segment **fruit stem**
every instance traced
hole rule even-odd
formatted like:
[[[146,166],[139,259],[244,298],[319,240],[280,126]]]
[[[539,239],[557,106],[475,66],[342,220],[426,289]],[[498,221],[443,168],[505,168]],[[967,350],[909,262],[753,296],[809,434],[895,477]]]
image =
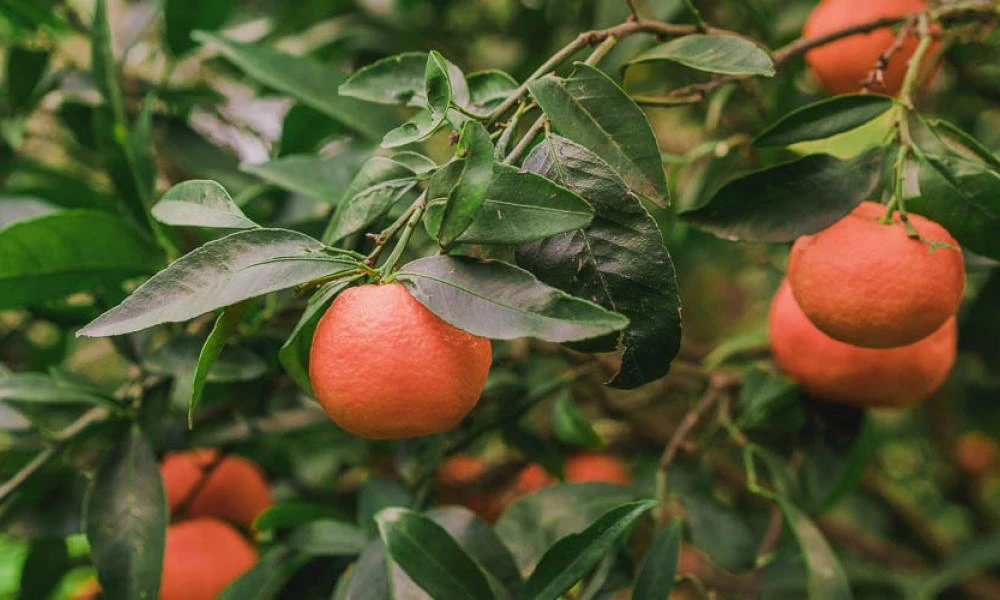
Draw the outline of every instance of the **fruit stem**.
[[[907,110],[913,110],[914,106],[912,96],[919,79],[922,64],[925,56],[932,42],[932,38],[930,30],[928,17],[926,13],[918,14],[917,29],[920,40],[917,48],[909,62],[899,96],[900,101]]]
[[[400,229],[404,227],[418,207],[425,200],[425,196],[422,195],[412,204],[391,224],[381,232],[375,236],[375,248],[365,257],[364,262],[368,267],[373,267],[388,243]]]

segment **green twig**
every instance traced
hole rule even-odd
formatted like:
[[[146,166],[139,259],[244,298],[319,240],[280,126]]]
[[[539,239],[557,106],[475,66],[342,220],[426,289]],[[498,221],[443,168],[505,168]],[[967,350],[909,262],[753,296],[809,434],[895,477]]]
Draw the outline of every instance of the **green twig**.
[[[708,24],[699,10],[695,5],[693,0],[682,0],[685,7],[692,16],[698,29],[703,32],[707,32],[709,28]]]
[[[414,204],[410,206],[404,214],[407,218],[403,226],[397,242],[393,249],[386,259],[384,263],[379,267],[378,271],[383,279],[390,275],[404,252],[412,234],[423,215],[426,208],[426,194],[422,194]]]

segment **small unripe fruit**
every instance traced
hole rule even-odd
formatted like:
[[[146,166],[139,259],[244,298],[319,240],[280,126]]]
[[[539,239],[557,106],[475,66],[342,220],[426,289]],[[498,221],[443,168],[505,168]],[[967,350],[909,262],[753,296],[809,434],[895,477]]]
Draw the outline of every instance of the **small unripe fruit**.
[[[218,461],[218,451],[213,449],[196,449],[191,451],[168,453],[164,458],[160,467],[169,506],[172,513],[181,508],[197,487],[201,486],[187,505],[182,516],[187,517],[209,516],[219,518],[249,528],[256,516],[272,504],[271,489],[262,470],[253,462],[240,456],[228,455]]]
[[[942,226],[919,215],[908,214],[909,222],[923,239],[915,239],[909,236],[897,213],[890,224],[880,223],[886,209],[875,202],[863,202],[847,216],[820,232],[800,237],[793,246],[789,259],[788,278],[796,300],[811,321],[830,337],[849,344],[872,348],[886,348],[911,344],[932,334],[957,312],[965,286],[964,259],[956,241]]]
[[[491,361],[490,341],[450,326],[413,298],[402,284],[360,286],[348,289],[336,298],[318,324],[311,345],[309,372],[316,398],[337,425],[353,434],[370,439],[396,439],[437,434],[453,428],[475,407],[485,384]]]
[[[910,345],[885,349],[862,348],[838,341],[821,332],[806,316],[798,305],[786,280],[781,286],[772,301],[768,324],[771,347],[776,363],[791,378],[818,399],[865,407],[904,407],[923,401],[945,381],[955,360],[957,345],[957,324],[954,316],[931,336]]]
[[[813,49],[806,53],[806,61],[825,89],[832,94],[846,94],[860,91],[881,54],[894,45],[896,34],[888,26],[870,32],[849,36]],[[926,0],[822,0],[810,14],[803,29],[803,36],[807,38],[818,37],[884,17],[893,17],[926,10]],[[873,87],[873,91],[894,96],[900,91],[909,62],[917,49],[918,38],[909,34],[898,52],[892,56],[883,72],[884,85]],[[934,42],[922,65],[922,75],[927,76],[932,69],[941,44]]]

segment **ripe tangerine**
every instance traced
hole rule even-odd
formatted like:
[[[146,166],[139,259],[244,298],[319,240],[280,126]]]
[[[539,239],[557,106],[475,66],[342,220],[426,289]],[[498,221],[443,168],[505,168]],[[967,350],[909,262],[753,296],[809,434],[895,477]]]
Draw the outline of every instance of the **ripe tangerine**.
[[[896,212],[890,225],[880,223],[885,209],[878,203],[864,201],[848,215],[821,232],[800,237],[794,244],[789,258],[788,278],[797,301],[813,323],[830,337],[850,344],[873,348],[886,348],[910,344],[929,336],[958,311],[965,285],[964,259],[955,239],[939,224],[918,215],[908,215],[909,221],[923,239],[910,238]]]
[[[925,400],[945,381],[955,360],[957,348],[957,321],[953,316],[937,331],[927,338],[906,346],[884,349],[863,348],[838,341],[821,332],[806,316],[794,298],[789,283],[785,279],[772,301],[768,324],[771,348],[776,362],[785,373],[818,399],[866,407],[905,407]]]
[[[316,398],[335,423],[352,434],[371,439],[395,439],[436,434],[452,428],[476,405],[486,380],[491,362],[490,342],[449,325],[413,298],[402,284],[366,285],[348,289],[336,298],[318,324],[311,346],[309,372]]]
[[[230,454],[218,462],[218,450],[203,448],[189,451],[168,453],[162,461],[160,467],[169,507],[172,513],[179,509],[199,484],[200,489],[187,505],[184,517],[216,517],[249,528],[256,516],[272,504],[271,488],[261,468],[248,459]]]
[[[238,532],[223,522],[213,518],[202,517],[172,525],[167,529],[163,569],[160,590],[160,600],[213,600],[232,582],[252,567],[257,559],[257,552]]]

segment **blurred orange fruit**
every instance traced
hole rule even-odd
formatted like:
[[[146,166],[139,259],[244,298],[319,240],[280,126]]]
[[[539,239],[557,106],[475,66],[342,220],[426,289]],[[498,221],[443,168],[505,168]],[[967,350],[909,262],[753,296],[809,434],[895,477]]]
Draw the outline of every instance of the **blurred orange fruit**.
[[[438,479],[440,486],[439,495],[443,503],[462,504],[490,523],[496,521],[502,513],[507,503],[507,499],[502,491],[477,489],[478,480],[487,470],[488,464],[478,457],[462,454],[449,456],[438,469]]]
[[[257,560],[256,550],[235,530],[223,522],[213,518],[202,517],[172,525],[167,529],[163,569],[160,590],[160,600],[213,600],[233,581],[251,568]]]
[[[187,505],[182,517],[216,517],[249,528],[256,516],[272,504],[271,488],[262,470],[253,462],[240,456],[228,455],[218,461],[219,452],[214,449],[196,449],[191,451],[168,453],[163,459],[160,467],[169,506],[172,513],[178,510],[199,485],[201,486]]]
[[[796,300],[811,321],[821,330],[835,339],[854,345],[875,348],[885,348],[912,344],[937,331],[959,308],[965,285],[964,259],[955,239],[939,224],[918,215],[908,214],[909,221],[923,239],[910,238],[896,213],[889,225],[880,222],[885,209],[875,202],[863,202],[848,215],[820,232],[800,237],[793,246],[789,259],[788,278]],[[931,243],[945,244],[933,248]]]
[[[782,283],[771,304],[768,326],[771,346],[776,363],[789,376],[816,398],[865,407],[904,407],[925,400],[945,381],[955,360],[957,345],[957,323],[954,316],[929,337],[909,345],[885,349],[862,348],[838,341],[826,335],[813,324],[798,305],[787,280]]]
[[[995,440],[989,436],[981,432],[974,431],[965,433],[958,437],[955,443],[954,450],[955,460],[958,465],[968,473],[979,475],[985,473],[997,465],[1000,460],[1000,448]]]
[[[491,346],[487,339],[469,334],[446,323],[412,297],[401,284],[355,286],[339,295],[319,322],[311,346],[309,372],[316,398],[335,423],[352,434],[371,439],[396,439],[441,433],[456,426],[476,405],[487,377],[491,361]]]
[[[621,460],[611,455],[595,453],[581,453],[570,457],[566,461],[564,467],[566,481],[575,483],[586,482],[603,482],[622,485],[630,485],[632,480],[627,468]]]

